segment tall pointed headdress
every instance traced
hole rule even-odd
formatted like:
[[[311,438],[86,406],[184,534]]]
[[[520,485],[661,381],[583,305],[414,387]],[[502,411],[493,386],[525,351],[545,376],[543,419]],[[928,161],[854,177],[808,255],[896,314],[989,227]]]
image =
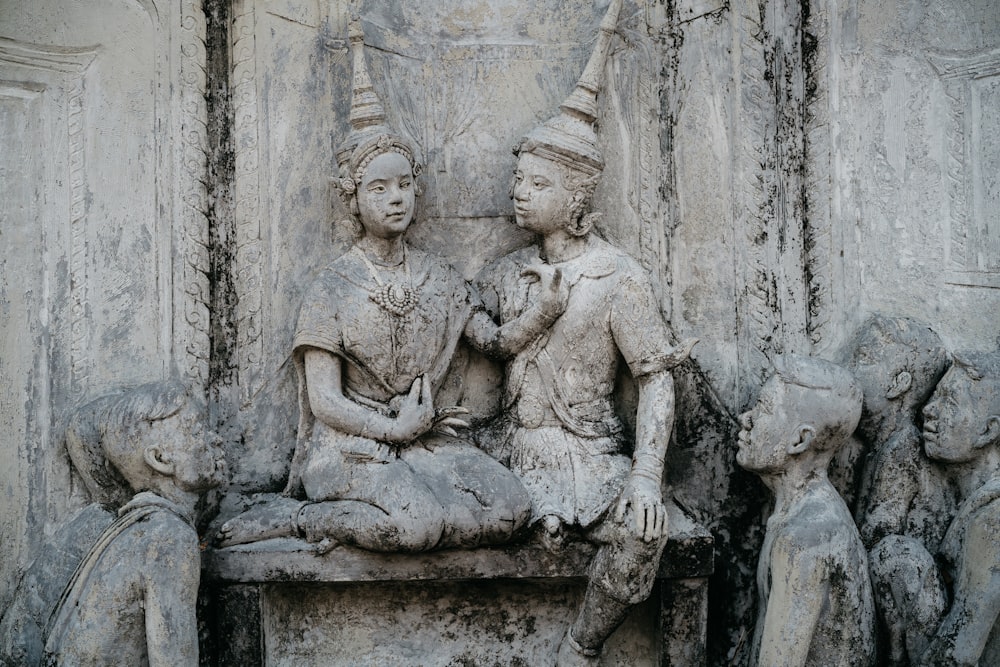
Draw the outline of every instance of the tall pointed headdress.
[[[335,153],[342,179],[353,180],[355,184],[359,183],[370,161],[384,152],[396,152],[406,157],[410,163],[415,175],[419,174],[420,168],[410,143],[386,124],[386,113],[374,89],[368,70],[364,52],[364,37],[360,19],[354,18],[349,25],[349,38],[353,69],[353,87],[351,107],[349,116],[351,131]]]
[[[588,175],[595,175],[603,171],[604,163],[597,145],[597,138],[594,126],[598,114],[597,98],[602,82],[605,64],[622,5],[622,0],[613,0],[601,24],[595,48],[574,90],[560,107],[560,113],[528,133],[515,152],[529,152],[549,160],[571,167]]]

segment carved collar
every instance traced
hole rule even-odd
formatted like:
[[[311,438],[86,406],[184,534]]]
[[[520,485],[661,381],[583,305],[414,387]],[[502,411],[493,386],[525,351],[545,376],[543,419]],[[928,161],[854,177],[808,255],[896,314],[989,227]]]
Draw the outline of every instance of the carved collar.
[[[547,263],[554,267],[562,269],[570,285],[575,285],[581,278],[599,279],[615,273],[619,267],[620,251],[598,237],[591,234],[588,238],[587,246],[581,255],[559,262],[548,262],[541,257],[541,248],[537,246],[532,255],[540,262]]]
[[[194,510],[186,510],[177,504],[162,497],[155,493],[148,491],[144,491],[137,494],[119,510],[118,515],[122,517],[134,510],[149,507],[158,507],[166,510],[178,516],[190,525],[194,524]]]

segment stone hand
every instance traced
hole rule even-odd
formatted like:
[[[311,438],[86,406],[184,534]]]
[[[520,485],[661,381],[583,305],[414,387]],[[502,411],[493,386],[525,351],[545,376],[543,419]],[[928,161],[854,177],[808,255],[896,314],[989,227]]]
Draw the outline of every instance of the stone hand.
[[[415,379],[409,391],[400,404],[397,416],[394,421],[393,428],[387,436],[388,441],[399,444],[410,442],[430,430],[434,424],[435,416],[431,386],[423,375]]]
[[[569,296],[569,287],[563,280],[562,269],[554,269],[548,265],[537,263],[526,268],[521,272],[521,276],[536,276],[540,284],[540,289],[538,305],[543,314],[554,319],[563,313],[567,307]]]
[[[451,406],[436,410],[433,422],[433,430],[454,437],[458,436],[455,428],[469,428],[469,423],[464,419],[458,416],[469,414],[469,410],[460,406]]]
[[[634,520],[630,526],[636,537],[641,537],[645,542],[650,542],[667,533],[667,516],[659,484],[653,480],[645,477],[630,475],[623,490],[615,512],[616,521],[624,522],[629,506]]]

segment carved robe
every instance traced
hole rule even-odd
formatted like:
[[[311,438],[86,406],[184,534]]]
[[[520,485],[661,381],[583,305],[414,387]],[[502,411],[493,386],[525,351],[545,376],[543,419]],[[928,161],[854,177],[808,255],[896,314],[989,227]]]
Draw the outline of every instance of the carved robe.
[[[635,377],[670,368],[673,364],[668,333],[643,269],[627,255],[592,234],[583,255],[552,265],[560,269],[571,290],[566,310],[547,332],[511,359],[507,365],[505,404],[516,426],[512,435],[511,468],[519,474],[533,501],[532,522],[548,514],[559,516],[565,523],[590,527],[608,508],[621,491],[631,467],[622,436],[622,426],[614,411],[613,393],[620,360],[624,360]],[[477,282],[488,311],[503,324],[517,318],[537,299],[538,284],[522,274],[525,268],[540,261],[536,246],[514,252],[483,271]]]
[[[293,352],[299,380],[300,421],[297,446],[286,492],[315,501],[347,501],[332,536],[365,548],[391,551],[402,549],[391,537],[400,531],[418,526],[427,540],[406,544],[405,551],[507,541],[527,521],[529,504],[523,486],[508,469],[469,442],[430,433],[404,445],[395,445],[341,431],[315,418],[310,405],[304,365],[305,350],[320,349],[339,357],[342,363],[342,389],[347,398],[392,418],[416,378],[423,376],[435,395],[445,381],[457,344],[479,299],[454,269],[433,256],[410,249],[407,267],[399,267],[391,277],[386,269],[378,279],[356,249],[335,260],[310,287],[300,311]],[[415,303],[407,313],[394,313],[378,303],[379,293],[395,279],[412,290]]]

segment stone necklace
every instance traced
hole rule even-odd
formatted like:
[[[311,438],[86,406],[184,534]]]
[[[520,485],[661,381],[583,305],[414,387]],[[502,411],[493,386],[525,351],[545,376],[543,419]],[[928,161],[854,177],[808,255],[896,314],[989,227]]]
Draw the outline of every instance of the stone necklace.
[[[418,298],[418,288],[413,287],[407,247],[404,243],[402,265],[405,271],[405,284],[384,283],[374,264],[363,250],[354,246],[376,284],[377,288],[370,293],[370,299],[386,311],[398,317],[402,317],[408,314],[415,308]]]

